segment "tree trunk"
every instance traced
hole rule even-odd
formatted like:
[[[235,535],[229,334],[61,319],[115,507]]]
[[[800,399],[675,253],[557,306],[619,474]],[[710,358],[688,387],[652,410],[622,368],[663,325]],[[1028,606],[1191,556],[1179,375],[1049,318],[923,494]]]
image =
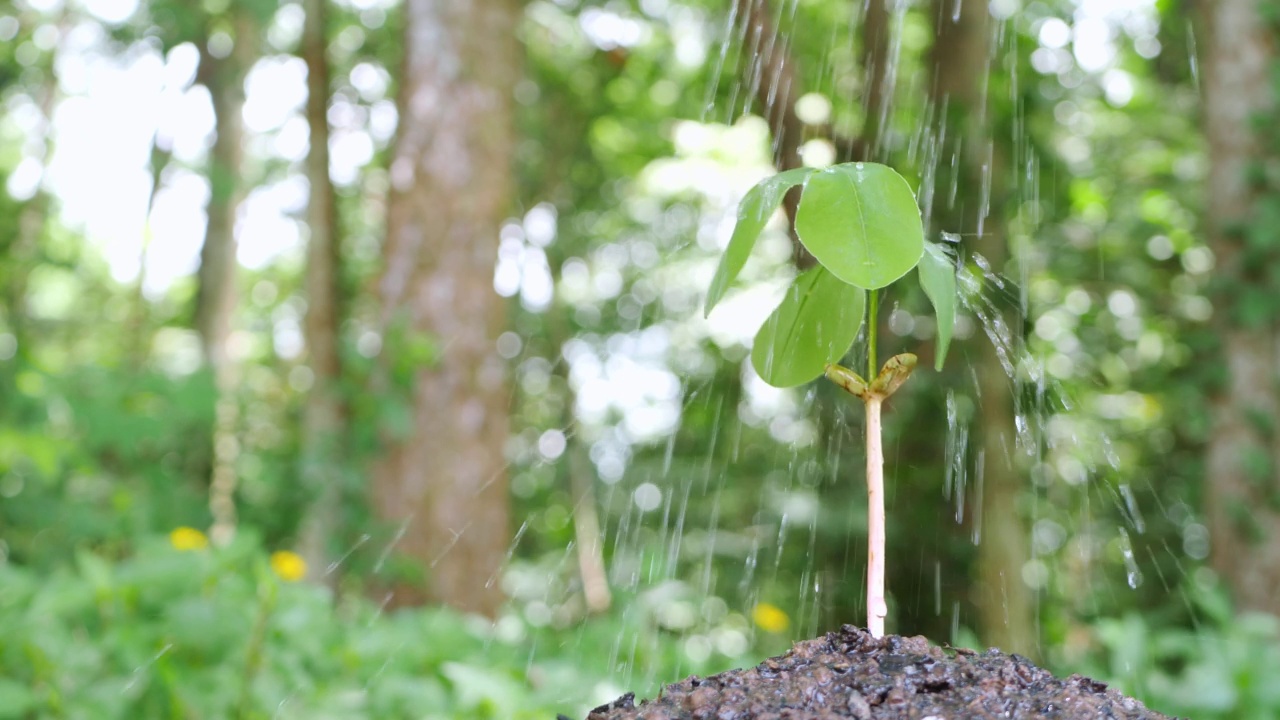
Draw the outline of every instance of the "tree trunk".
[[[346,416],[340,388],[341,365],[339,328],[341,319],[340,264],[336,194],[330,176],[328,108],[330,75],[326,54],[329,0],[304,0],[305,19],[301,51],[308,68],[308,98],[306,106],[310,143],[306,166],[310,190],[307,218],[309,233],[305,287],[307,307],[304,330],[309,362],[314,379],[303,409],[301,447],[301,475],[312,504],[302,520],[300,546],[313,581],[337,577],[327,570],[332,558],[330,546],[337,531],[342,486],[341,447]]]
[[[1038,644],[1032,594],[1022,578],[1022,568],[1027,560],[1029,537],[1016,504],[1022,488],[1017,463],[1013,397],[1014,379],[1008,376],[998,353],[1016,341],[1008,335],[1010,325],[997,301],[979,313],[985,336],[978,339],[977,387],[982,435],[977,472],[977,503],[974,532],[978,545],[978,608],[983,642],[1034,658]],[[940,169],[938,183],[957,182],[958,191],[954,206],[935,207],[927,214],[973,241],[973,248],[988,260],[996,273],[1002,270],[1008,258],[1001,206],[1005,179],[1001,170],[1002,140],[993,137],[985,90],[990,66],[992,34],[987,3],[941,0],[935,4],[935,42],[932,59],[934,103],[949,145],[939,149],[939,159],[959,153],[958,177],[946,178]],[[980,194],[989,182],[990,216]]]
[[[895,2],[895,12],[902,12],[906,7],[893,0],[865,0],[860,37],[862,44],[861,60],[864,77],[864,94],[862,102],[865,118],[855,155],[848,160],[883,161],[885,150],[882,142],[884,130],[889,124],[892,102],[896,59],[890,57],[890,20],[889,3]]]
[[[795,111],[795,101],[803,94],[796,65],[789,52],[790,35],[781,31],[767,0],[737,0],[736,12],[742,17],[746,27],[744,57],[748,59],[748,77],[744,80],[750,84],[762,115],[767,122],[772,134],[775,165],[781,170],[803,166],[800,149],[806,127]]]
[[[239,377],[229,346],[237,300],[237,244],[235,228],[238,207],[244,196],[243,131],[242,114],[245,98],[244,79],[256,56],[255,27],[245,11],[234,11],[234,45],[228,55],[219,58],[202,47],[199,80],[210,92],[216,120],[216,138],[210,153],[208,173],[211,187],[206,234],[202,248],[195,323],[202,342],[205,358],[214,376],[217,396],[213,442],[214,456],[210,492],[210,508],[213,520],[211,536],[215,543],[228,543],[234,533],[236,516],[234,496],[237,482],[235,464],[240,449],[236,432],[238,421],[238,405],[235,392]]]
[[[1206,506],[1211,536],[1211,564],[1224,578],[1241,607],[1280,614],[1280,436],[1280,393],[1277,370],[1280,365],[1280,326],[1274,286],[1268,284],[1266,270],[1277,262],[1275,249],[1250,248],[1243,237],[1262,189],[1249,181],[1251,171],[1269,156],[1274,163],[1275,149],[1261,140],[1257,116],[1274,116],[1275,100],[1269,78],[1277,66],[1275,30],[1264,21],[1259,0],[1221,0],[1203,3],[1205,122],[1210,156],[1207,221],[1210,245],[1216,256],[1224,290],[1216,299],[1214,320],[1221,343],[1227,385],[1212,397],[1213,423],[1207,458]],[[1241,301],[1251,290],[1272,304],[1261,315],[1250,318]],[[1273,122],[1261,132],[1275,133]]]
[[[384,328],[398,327],[433,338],[441,349],[437,362],[416,372],[412,398],[413,425],[408,437],[390,439],[374,471],[373,503],[384,519],[408,523],[397,548],[429,572],[425,593],[403,585],[392,590],[394,604],[436,600],[469,611],[495,615],[503,601],[497,577],[510,540],[508,487],[504,454],[509,412],[504,363],[494,346],[504,324],[505,301],[494,292],[493,276],[499,230],[514,192],[510,166],[515,148],[512,91],[520,75],[520,50],[515,34],[521,6],[514,0],[406,0],[404,11],[406,52],[399,96],[400,130],[392,160],[385,271],[379,286]]]

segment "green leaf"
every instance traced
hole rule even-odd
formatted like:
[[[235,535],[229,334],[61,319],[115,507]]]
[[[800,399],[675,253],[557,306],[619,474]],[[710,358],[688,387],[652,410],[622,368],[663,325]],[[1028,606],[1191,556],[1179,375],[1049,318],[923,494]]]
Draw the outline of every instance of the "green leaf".
[[[792,188],[802,183],[817,170],[813,168],[798,168],[783,172],[763,180],[757,184],[743,197],[738,210],[738,219],[729,243],[721,259],[710,285],[704,308],[704,317],[719,302],[743,268],[760,234],[787,192]]]
[[[933,243],[925,243],[925,252],[918,267],[919,282],[934,307],[937,320],[937,341],[935,363],[935,369],[941,371],[953,333],[957,309],[957,289],[954,260],[943,246]]]
[[[827,364],[834,362],[846,353],[856,337],[865,313],[865,291],[844,282],[822,267],[815,267],[797,277],[779,305],[765,322],[756,336],[752,352],[753,365],[760,377],[774,387],[788,387],[800,385],[822,375]]]
[[[888,166],[862,162],[837,165],[810,176],[806,181],[795,224],[799,239],[820,263],[845,282],[870,290],[885,287],[906,274],[920,261],[924,243],[921,215],[910,187],[904,179]]]

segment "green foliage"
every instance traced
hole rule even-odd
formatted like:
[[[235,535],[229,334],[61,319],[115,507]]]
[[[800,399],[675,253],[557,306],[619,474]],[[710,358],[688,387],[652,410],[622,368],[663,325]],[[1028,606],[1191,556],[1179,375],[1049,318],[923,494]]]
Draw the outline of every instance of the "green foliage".
[[[211,379],[201,372],[182,377],[85,367],[57,375],[23,366],[14,376],[0,375],[0,385],[12,383],[2,415],[6,424],[0,431],[0,475],[5,496],[0,508],[7,554],[14,560],[38,568],[53,568],[64,562],[70,549],[87,543],[114,552],[127,551],[134,535],[161,530],[177,522],[201,524],[205,515],[204,470],[208,461],[207,437],[213,421],[213,391]]]
[[[841,482],[861,458],[836,390],[823,383],[762,410],[741,376],[742,338],[707,337],[690,276],[715,263],[706,229],[734,210],[722,205],[742,177],[758,177],[771,161],[759,105],[748,88],[759,77],[749,31],[727,25],[724,2],[529,3],[520,32],[529,55],[518,95],[524,141],[513,170],[520,175],[520,208],[549,202],[560,214],[554,241],[520,252],[547,260],[556,296],[548,308],[511,303],[511,330],[522,342],[512,362],[511,456],[516,521],[528,525],[512,557],[540,563],[514,608],[573,604],[571,456],[592,481],[611,460],[626,468],[597,485],[619,606],[641,617],[534,630],[515,646],[450,614],[414,613],[391,620],[351,600],[336,609],[294,586],[280,588],[265,641],[263,684],[280,685],[272,657],[300,669],[283,713],[328,702],[338,715],[368,679],[382,711],[500,712],[469,684],[525,694],[549,663],[576,681],[607,669],[618,688],[654,692],[658,681],[712,668],[691,662],[681,641],[691,644],[745,630],[706,610],[727,601],[735,609],[765,595],[794,614],[795,637],[857,618],[860,581],[851,559],[866,497],[855,483]],[[1253,215],[1238,231],[1245,273],[1220,256],[1215,273],[1200,221],[1206,152],[1198,127],[1200,66],[1189,56],[1207,36],[1188,21],[1186,0],[1161,0],[1156,14],[1113,26],[1115,64],[1097,73],[1041,42],[1050,21],[1072,24],[1078,8],[1060,0],[1030,4],[999,24],[983,117],[992,123],[989,138],[949,131],[941,146],[923,130],[938,118],[915,81],[899,81],[873,158],[897,167],[918,188],[932,238],[938,230],[963,232],[956,259],[932,252],[950,247],[925,243],[918,276],[924,293],[901,283],[883,300],[894,344],[928,343],[930,302],[937,317],[935,358],[947,353],[948,328],[984,343],[981,314],[1018,306],[1032,362],[1019,367],[1018,416],[1036,450],[1018,506],[1031,509],[1035,552],[1024,577],[1043,576],[1037,606],[1045,628],[1076,627],[1107,643],[1093,673],[1120,681],[1154,667],[1168,680],[1127,684],[1159,709],[1205,714],[1169,692],[1197,686],[1189,671],[1248,679],[1243,661],[1216,659],[1266,649],[1266,632],[1243,631],[1227,614],[1202,623],[1196,650],[1153,650],[1167,636],[1188,635],[1181,600],[1154,579],[1192,574],[1203,557],[1203,443],[1210,427],[1206,406],[1225,364],[1207,360],[1227,319],[1254,327],[1277,316],[1275,169],[1261,156],[1250,180],[1259,192]],[[183,369],[192,282],[182,281],[162,297],[112,279],[84,231],[64,226],[49,182],[26,200],[0,190],[0,713],[57,716],[51,692],[66,687],[82,708],[100,656],[113,657],[104,708],[131,701],[139,716],[181,716],[187,695],[221,693],[235,703],[262,584],[249,570],[210,581],[235,601],[223,604],[185,585],[145,607],[111,603],[110,621],[66,609],[133,573],[161,587],[196,570],[189,554],[169,569],[145,539],[177,523],[205,524],[213,390],[204,374]],[[907,462],[895,463],[888,581],[898,631],[954,640],[974,620],[974,453],[981,432],[967,363],[919,376],[885,417],[886,445]],[[349,312],[342,394],[350,400],[351,436],[341,439],[348,498],[339,546],[378,536],[343,566],[345,592],[374,574],[382,538],[364,507],[365,461],[384,438],[408,428],[412,378],[437,355],[436,339],[376,332],[387,135],[372,136],[373,159],[338,199]],[[301,283],[296,258],[248,274],[239,326],[250,355],[240,396],[243,421],[238,512],[272,547],[290,543],[306,505],[296,466],[302,361],[272,348],[300,319]],[[65,29],[102,25],[75,3],[13,6],[17,33],[0,44],[0,175],[49,164],[54,52],[78,61]],[[863,87],[858,14],[836,0],[795,3],[775,17],[796,71],[791,98],[809,94],[831,101],[830,123],[807,126],[804,139],[831,140],[840,160],[868,123],[845,90]],[[399,9],[334,6],[332,122],[359,140],[370,117],[385,118],[394,96],[402,33]],[[787,271],[783,234],[767,224],[786,191],[817,171],[804,168],[749,191],[708,295],[708,312],[735,283]],[[227,29],[224,3],[144,2],[128,24],[107,30],[118,44],[91,53],[128,61]],[[642,438],[629,436],[631,411],[599,400],[582,380],[593,363],[667,373],[679,415],[675,428]],[[932,36],[932,4],[906,4],[893,16],[899,79],[926,77]],[[986,272],[972,251],[970,232],[986,217],[1015,255],[1017,281]],[[949,153],[991,143],[990,178],[1020,178],[1008,193],[948,176]],[[586,13],[610,12],[639,31],[636,44],[605,48],[586,30]],[[1145,517],[1146,534],[1132,536],[1146,584],[1126,586],[1114,525]],[[255,137],[246,150],[273,180],[297,180],[297,161],[271,156],[275,132]],[[26,601],[55,614],[38,627],[59,640],[59,655],[24,655],[7,637],[37,644]],[[298,7],[265,25],[272,52],[289,53]],[[630,491],[642,481],[659,486],[672,512],[638,513]],[[928,278],[945,260],[982,288],[964,288],[950,312],[945,277]],[[190,181],[198,157],[155,169],[161,193]],[[570,439],[560,461],[538,452],[540,435],[556,429]],[[179,644],[157,659],[161,619],[198,627],[171,628]],[[134,671],[157,698],[139,706]],[[275,632],[286,617],[303,618],[303,632]],[[1272,157],[1275,122],[1257,121]],[[1070,644],[1071,636],[1046,630],[1047,647]],[[477,642],[514,650],[495,661]],[[369,679],[391,657],[391,681]],[[741,655],[713,655],[722,664],[747,664]],[[1110,90],[1128,84],[1133,96],[1118,102]],[[399,661],[435,653],[405,672]],[[269,285],[274,299],[260,302],[257,287]]]
[[[46,573],[0,563],[0,717],[162,718],[167,717],[508,719],[584,715],[591,706],[620,694],[626,676],[598,658],[629,651],[628,668],[646,668],[659,679],[675,678],[683,658],[680,636],[664,632],[649,612],[589,621],[573,632],[579,641],[564,646],[564,638],[512,614],[495,624],[436,608],[388,613],[359,598],[334,599],[320,587],[286,582],[272,572],[268,558],[250,533],[241,533],[232,546],[219,550],[196,547],[180,551],[165,537],[140,538],[137,554],[114,562],[88,551],[80,551],[74,567]],[[654,692],[652,684],[632,677],[633,689]]]
[[[937,342],[935,362],[935,369],[941,372],[954,330],[957,308],[957,296],[955,263],[943,246],[932,243],[925,243],[925,250],[918,268],[920,284],[934,308],[937,321]]]
[[[816,170],[811,168],[797,168],[769,177],[752,187],[744,197],[739,206],[738,217],[732,236],[709,287],[703,313],[708,315],[739,275],[768,220],[772,217],[783,197],[790,189],[805,182]]]
[[[1102,651],[1082,670],[1116,685],[1121,691],[1143,699],[1149,706],[1171,714],[1208,720],[1260,720],[1280,716],[1280,619],[1260,612],[1235,615],[1228,600],[1216,590],[1194,590],[1190,593],[1201,620],[1192,628],[1157,623],[1139,613],[1131,611],[1119,618],[1100,620],[1094,629]]]
[[[927,264],[920,270],[920,281],[938,313],[938,366],[940,370],[954,326],[956,307],[955,266],[941,249],[931,246],[926,254],[920,212],[907,182],[892,169],[877,163],[845,163],[820,171],[805,168],[782,172],[756,184],[741,201],[734,233],[713,278],[704,308],[708,314],[743,268],[759,234],[787,190],[803,182],[804,188],[794,226],[799,239],[820,264],[799,276],[757,334],[752,349],[752,364],[762,379],[778,388],[803,384],[823,374],[825,366],[836,362],[848,352],[863,322],[867,290],[875,291],[902,277],[925,258]],[[870,352],[875,363],[875,317],[869,327]]]
[[[863,322],[865,307],[865,291],[842,281],[822,266],[809,270],[797,277],[778,306],[764,323],[756,336],[752,351],[752,363],[760,377],[770,384],[779,387],[788,387],[802,384],[822,375],[825,366],[840,359],[851,347]]]
[[[859,162],[833,166],[807,178],[795,222],[796,231],[801,241],[820,263],[843,281],[868,290],[883,288],[906,274],[920,261],[924,243],[921,215],[914,196],[905,179],[884,165]]]

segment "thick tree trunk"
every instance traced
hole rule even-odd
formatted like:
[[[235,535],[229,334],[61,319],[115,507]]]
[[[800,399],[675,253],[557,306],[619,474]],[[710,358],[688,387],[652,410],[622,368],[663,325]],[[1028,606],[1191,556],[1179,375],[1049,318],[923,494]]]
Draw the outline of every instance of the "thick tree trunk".
[[[1030,540],[1016,504],[1022,488],[1017,464],[1013,393],[1014,380],[1006,374],[997,346],[1009,344],[1008,325],[997,302],[987,309],[988,316],[982,319],[986,336],[979,340],[977,383],[982,433],[980,453],[979,502],[974,519],[979,545],[977,601],[983,642],[1034,658],[1038,644],[1032,593],[1021,577]],[[941,150],[939,158],[957,151],[962,159],[958,177],[945,179],[959,183],[955,207],[937,206],[929,215],[951,225],[946,228],[974,239],[973,249],[988,259],[998,273],[1005,265],[1008,255],[1000,204],[1005,189],[1000,168],[1000,139],[993,137],[985,93],[990,65],[992,34],[987,2],[954,3],[942,0],[935,4],[935,42],[932,59],[934,100],[949,146]],[[985,177],[990,184],[990,217],[985,217],[987,204],[981,196]],[[948,197],[945,191],[934,197]]]
[[[337,577],[326,570],[331,562],[330,546],[336,533],[342,491],[341,451],[345,414],[340,388],[340,260],[336,196],[330,176],[328,108],[330,76],[326,53],[327,42],[328,0],[304,0],[305,19],[301,51],[308,68],[306,115],[310,132],[310,146],[306,166],[310,189],[307,221],[309,232],[305,285],[307,308],[304,330],[309,362],[315,379],[303,407],[301,449],[301,474],[312,504],[303,519],[300,546],[314,580]]]
[[[520,11],[517,0],[407,0],[404,7],[406,53],[399,97],[400,132],[392,159],[385,272],[379,288],[386,328],[402,322],[409,332],[430,335],[442,349],[436,364],[419,370],[413,390],[413,429],[408,437],[391,439],[374,472],[373,505],[385,520],[408,522],[397,549],[421,563],[429,576],[425,595],[406,587],[395,588],[394,602],[440,601],[468,611],[495,614],[503,601],[497,577],[510,541],[508,488],[504,452],[509,413],[504,362],[494,348],[503,326],[505,302],[493,290],[493,276],[499,230],[512,198],[511,163],[515,148],[512,91],[520,75],[520,51],[515,32]]]
[[[239,376],[229,347],[237,301],[237,244],[235,228],[238,207],[244,196],[243,131],[244,79],[256,56],[255,30],[251,19],[241,10],[234,17],[234,48],[222,58],[202,49],[199,79],[210,91],[216,119],[216,138],[210,153],[208,173],[211,187],[206,233],[202,248],[195,324],[202,342],[205,358],[214,375],[217,394],[213,443],[214,457],[210,491],[210,508],[213,519],[211,535],[215,543],[227,543],[233,535],[236,521],[235,500],[236,480],[235,463],[240,449],[236,432],[239,412],[235,391]]]
[[[1280,487],[1280,327],[1274,307],[1259,321],[1245,322],[1236,300],[1249,285],[1274,304],[1275,289],[1267,285],[1265,268],[1276,261],[1251,255],[1242,236],[1260,192],[1249,180],[1250,170],[1267,156],[1268,148],[1259,138],[1257,116],[1275,117],[1275,100],[1269,80],[1278,63],[1274,30],[1263,20],[1260,0],[1220,0],[1203,4],[1205,120],[1210,156],[1207,209],[1210,244],[1217,258],[1224,291],[1216,300],[1215,324],[1221,339],[1227,386],[1212,399],[1213,425],[1207,458],[1206,507],[1211,535],[1211,564],[1226,581],[1241,607],[1280,613],[1280,514],[1276,510]],[[1272,123],[1264,132],[1275,133]]]

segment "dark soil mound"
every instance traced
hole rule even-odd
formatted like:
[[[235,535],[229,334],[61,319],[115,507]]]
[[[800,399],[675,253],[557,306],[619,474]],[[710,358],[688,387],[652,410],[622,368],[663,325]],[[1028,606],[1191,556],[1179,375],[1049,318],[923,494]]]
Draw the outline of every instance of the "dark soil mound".
[[[790,652],[749,669],[730,671],[703,679],[693,677],[668,686],[658,699],[635,705],[632,694],[592,711],[587,720],[834,720],[838,718],[922,720],[960,720],[972,718],[1151,719],[1167,718],[1099,682],[1077,675],[1061,680],[1022,657],[990,650],[982,654],[967,650],[942,650],[920,637],[887,636],[876,640],[865,630],[847,625],[838,632],[796,644]]]

